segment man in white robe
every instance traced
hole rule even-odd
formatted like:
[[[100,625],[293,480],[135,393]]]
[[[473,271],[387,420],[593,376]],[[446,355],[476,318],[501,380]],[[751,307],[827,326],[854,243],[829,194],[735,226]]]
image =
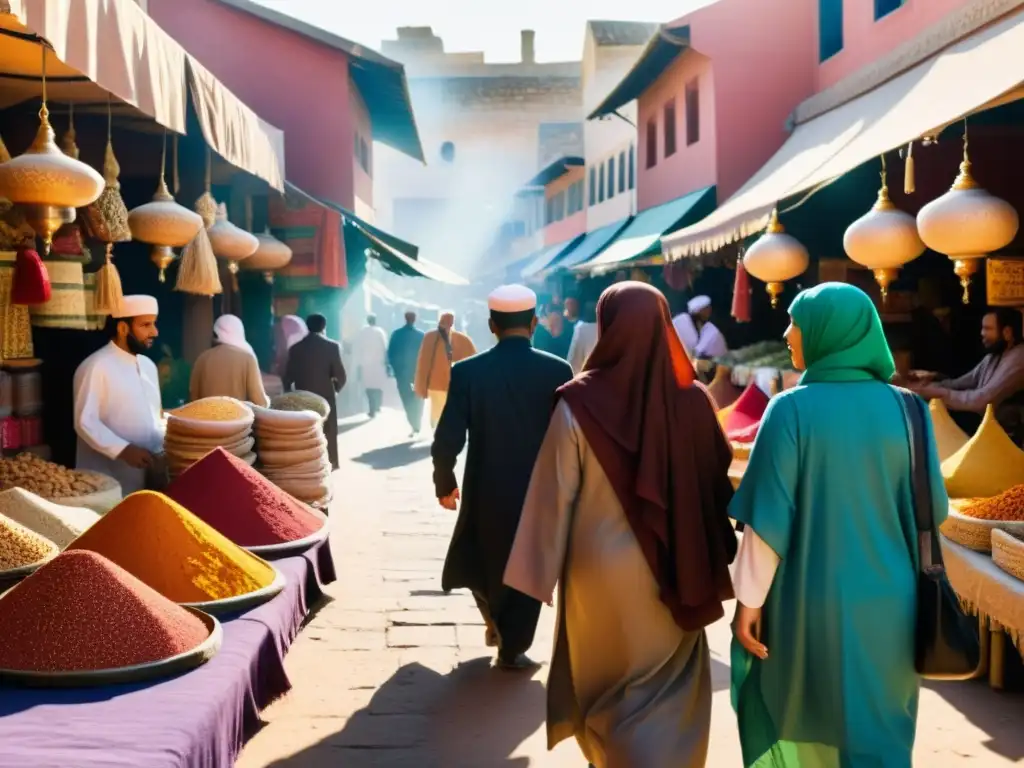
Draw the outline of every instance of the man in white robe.
[[[711,320],[712,308],[711,299],[707,296],[701,295],[690,300],[687,307],[688,313],[695,328],[697,337],[691,352],[692,357],[696,359],[711,359],[723,356],[729,351],[724,336]]]
[[[156,323],[158,312],[158,301],[150,296],[135,295],[124,297],[120,306],[108,320],[109,343],[82,362],[74,377],[75,430],[78,436],[76,465],[80,469],[92,470],[114,477],[120,484],[125,495],[145,488],[147,470],[163,450],[164,430],[158,372],[155,363],[143,354],[158,335]]]
[[[377,324],[376,316],[371,314],[367,318],[367,325],[358,332],[354,340],[353,349],[358,376],[367,396],[370,418],[375,418],[381,408],[384,389],[387,385],[387,338],[385,333]]]

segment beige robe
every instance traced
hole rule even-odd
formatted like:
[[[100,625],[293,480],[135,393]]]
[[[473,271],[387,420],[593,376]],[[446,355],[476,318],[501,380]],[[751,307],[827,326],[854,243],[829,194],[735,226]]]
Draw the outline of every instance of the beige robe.
[[[451,365],[476,354],[476,350],[469,337],[457,331],[449,331],[452,348],[452,359],[449,363],[444,343],[439,331],[435,329],[425,334],[419,352],[414,383],[414,392],[422,399],[427,399],[430,391],[434,391],[447,393],[450,385],[450,371]]]
[[[190,381],[190,399],[194,400],[213,396],[224,396],[250,402],[263,407],[269,406],[269,399],[266,394],[256,358],[253,354],[237,347],[221,343],[203,352],[197,359],[192,371]]]
[[[504,576],[507,585],[550,604],[556,582],[559,586],[558,625],[548,684],[548,748],[574,734],[586,758],[597,768],[693,768],[706,765],[712,696],[709,650],[704,632],[683,632],[658,597],[658,588],[616,495],[569,407],[563,402],[557,406],[535,466],[514,545]]]

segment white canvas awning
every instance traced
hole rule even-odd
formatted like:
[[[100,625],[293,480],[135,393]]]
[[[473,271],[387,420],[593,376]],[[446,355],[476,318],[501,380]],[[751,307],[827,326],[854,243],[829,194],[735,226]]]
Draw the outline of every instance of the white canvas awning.
[[[941,128],[969,114],[1016,97],[1024,79],[1024,12],[1018,10],[952,45],[862,95],[797,126],[783,147],[738,191],[703,221],[662,237],[662,249],[670,260],[710,252],[764,229],[771,209],[782,200],[825,184],[877,156]]]
[[[262,179],[281,192],[284,186],[283,132],[266,123],[189,54],[132,0],[0,0],[0,109],[40,96],[42,57],[36,36],[51,46],[46,62],[48,95],[52,101],[105,105],[108,92],[136,114],[141,113],[165,128],[184,135],[186,128],[188,95],[192,97],[205,138],[215,152],[236,167]]]

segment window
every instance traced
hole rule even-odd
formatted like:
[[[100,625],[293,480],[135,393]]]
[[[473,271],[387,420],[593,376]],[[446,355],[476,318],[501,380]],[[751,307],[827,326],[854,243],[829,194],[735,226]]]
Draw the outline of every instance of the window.
[[[570,216],[583,209],[582,201],[583,199],[583,181],[577,181],[570,185],[567,195],[567,216]]]
[[[840,52],[843,47],[843,0],[818,0],[819,12],[819,60],[823,62]]]
[[[635,145],[631,144],[629,150],[629,160],[628,181],[628,185],[631,190],[635,188]]]
[[[686,134],[686,140],[687,146],[693,145],[699,141],[700,135],[699,83],[699,80],[695,78],[687,83],[685,90]]]
[[[615,159],[613,155],[607,162],[607,195],[608,199],[614,198],[615,192]]]
[[[440,156],[443,162],[448,163],[453,163],[455,158],[455,147],[452,141],[446,141],[441,144],[440,151]]]
[[[578,212],[584,210],[584,182],[582,179],[574,183],[573,187],[575,190],[576,206],[573,212]]]
[[[366,140],[361,138],[362,167],[367,174],[371,174],[371,161],[370,146]]]
[[[676,107],[674,99],[666,103],[663,109],[664,119],[664,157],[668,157],[675,154],[677,137],[676,128]]]
[[[566,198],[566,193],[563,191],[556,194],[553,199],[553,210],[555,221],[560,221],[565,218]]]
[[[897,10],[904,5],[905,0],[874,0],[874,12],[876,21]]]
[[[623,193],[626,188],[626,153],[624,149],[619,155],[618,176],[618,189],[619,193]]]
[[[655,119],[653,118],[648,120],[646,128],[646,169],[654,168],[657,162],[657,125]]]
[[[593,207],[596,203],[597,188],[596,190],[596,168],[592,165],[589,170],[589,205]]]
[[[599,168],[598,195],[598,203],[604,202],[605,198],[605,164],[602,162]]]

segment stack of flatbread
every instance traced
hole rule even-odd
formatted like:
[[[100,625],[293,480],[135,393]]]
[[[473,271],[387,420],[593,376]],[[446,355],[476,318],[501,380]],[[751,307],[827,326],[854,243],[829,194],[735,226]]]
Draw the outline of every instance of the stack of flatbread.
[[[308,410],[286,411],[256,408],[254,428],[260,471],[272,482],[299,500],[309,504],[322,505],[330,498],[330,485],[331,467],[327,451],[327,441],[324,435],[322,417],[318,413]]]
[[[252,435],[253,411],[246,403],[226,397],[212,397],[195,401],[179,409],[169,412],[164,445],[169,476],[172,480],[213,449],[220,447],[251,465],[255,464],[256,456],[254,449],[255,441]]]

